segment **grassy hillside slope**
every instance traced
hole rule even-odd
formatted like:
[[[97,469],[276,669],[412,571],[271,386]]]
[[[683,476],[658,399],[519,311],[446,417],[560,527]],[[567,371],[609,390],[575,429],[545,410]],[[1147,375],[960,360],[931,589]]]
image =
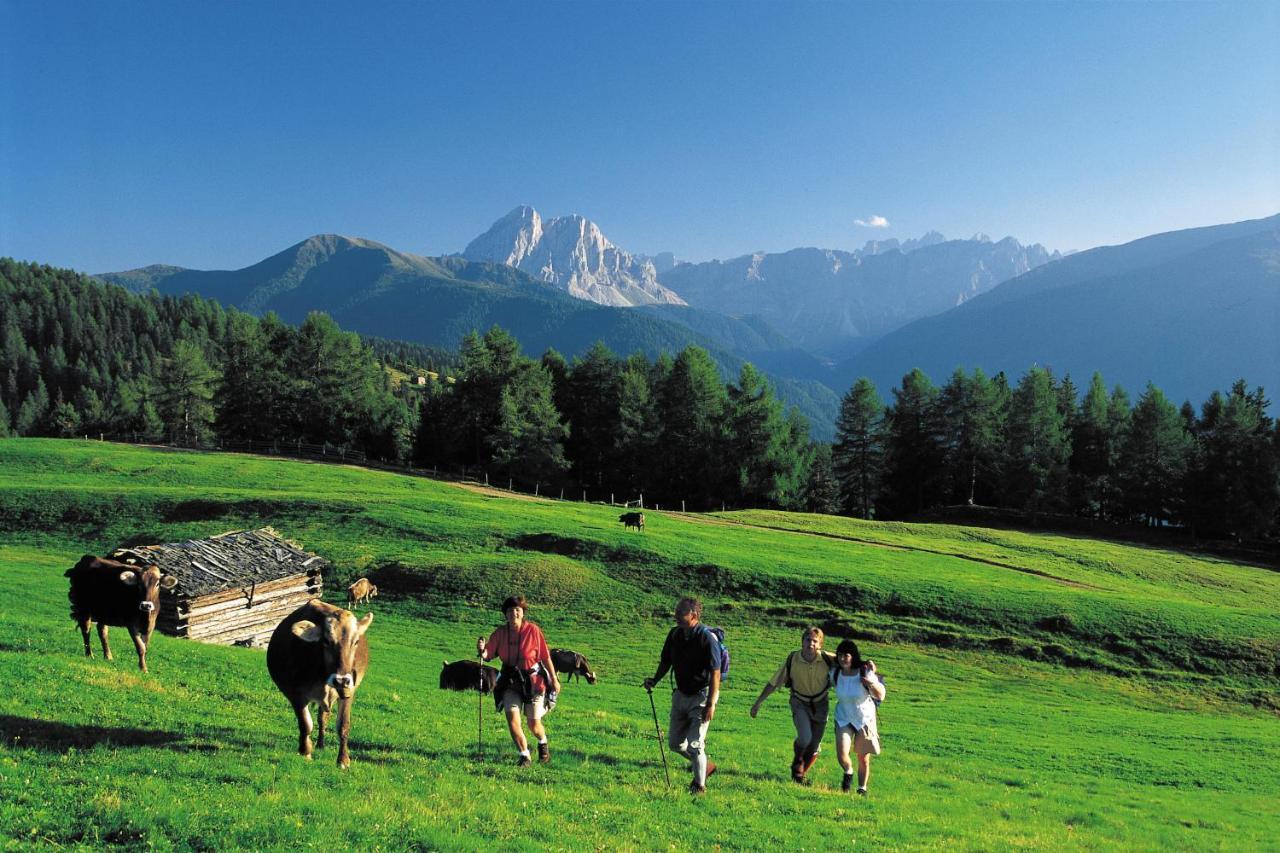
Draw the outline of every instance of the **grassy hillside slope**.
[[[651,514],[646,534],[624,533],[610,507],[515,498],[496,492],[337,466],[58,441],[0,440],[0,567],[12,593],[0,603],[0,679],[18,687],[0,694],[0,837],[7,843],[117,843],[164,848],[273,847],[341,843],[360,847],[501,848],[520,842],[553,849],[714,845],[814,849],[876,843],[898,846],[1265,846],[1273,841],[1269,816],[1280,777],[1280,732],[1275,724],[1280,575],[1265,569],[1090,540],[940,526],[890,525],[775,513]],[[105,552],[122,542],[169,541],[266,523],[336,563],[329,590],[366,573],[382,588],[370,634],[372,668],[355,701],[351,772],[338,772],[329,749],[310,764],[296,757],[293,717],[267,677],[262,652],[155,638],[146,677],[137,673],[125,632],[115,629],[116,661],[86,660],[67,610],[64,571],[83,552]],[[745,712],[809,619],[855,637],[886,673],[890,694],[881,712],[886,753],[875,762],[870,799],[841,796],[830,744],[808,789],[786,781],[791,726],[784,697],[772,698],[756,721]],[[484,757],[476,760],[476,697],[437,690],[440,661],[469,655],[476,635],[500,621],[493,607],[512,589],[528,594],[551,643],[586,652],[601,678],[599,685],[571,684],[549,720],[555,763],[517,773],[505,730],[484,700]],[[674,596],[686,590],[704,595],[709,622],[727,627],[735,666],[708,744],[721,769],[702,800],[681,793],[688,777],[673,764],[674,791],[665,790],[647,696],[635,685],[652,670]],[[656,692],[664,729],[666,697]]]

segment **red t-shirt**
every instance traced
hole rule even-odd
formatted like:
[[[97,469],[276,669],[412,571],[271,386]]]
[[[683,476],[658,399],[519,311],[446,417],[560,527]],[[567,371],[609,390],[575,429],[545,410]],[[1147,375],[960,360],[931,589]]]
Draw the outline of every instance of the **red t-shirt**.
[[[525,621],[515,638],[509,626],[504,625],[496,629],[489,638],[486,645],[486,658],[500,658],[504,664],[515,666],[523,670],[531,669],[535,663],[550,661],[550,654],[543,633],[535,623]],[[545,693],[549,688],[549,681],[540,670],[532,679],[534,693]]]

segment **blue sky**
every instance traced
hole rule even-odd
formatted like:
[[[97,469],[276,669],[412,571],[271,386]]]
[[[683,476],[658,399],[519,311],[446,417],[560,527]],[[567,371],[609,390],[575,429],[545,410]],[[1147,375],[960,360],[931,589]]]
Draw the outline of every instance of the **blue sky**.
[[[160,3],[0,1],[0,254],[99,273],[161,262],[206,269],[244,267],[318,232],[366,237],[421,255],[455,252],[517,204],[530,203],[547,216],[581,212],[624,249],[700,260],[805,246],[852,249],[871,239],[915,237],[932,228],[956,238],[980,232],[1069,250],[1122,242],[1155,232],[1266,216],[1280,209],[1280,3],[698,3]],[[878,215],[889,227],[860,227]]]

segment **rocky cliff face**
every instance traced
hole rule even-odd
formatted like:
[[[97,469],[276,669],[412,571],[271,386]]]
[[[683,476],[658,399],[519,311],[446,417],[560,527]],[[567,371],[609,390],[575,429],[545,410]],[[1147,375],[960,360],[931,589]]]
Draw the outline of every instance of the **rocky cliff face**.
[[[685,300],[658,282],[658,274],[652,261],[638,258],[612,244],[595,223],[576,215],[545,220],[531,207],[521,205],[499,220],[484,234],[472,241],[462,253],[468,260],[501,263],[517,268],[576,297],[605,305],[624,306],[663,304],[683,305]]]
[[[680,264],[662,274],[662,282],[680,294],[692,306],[736,316],[747,314],[760,315],[799,346],[821,355],[837,358],[857,351],[878,338],[914,320],[949,310],[1007,280],[1059,257],[1038,244],[1024,246],[1010,237],[995,243],[985,237],[949,241],[933,232],[918,240],[873,242],[855,252],[803,248],[776,254],[758,253],[726,261]]]

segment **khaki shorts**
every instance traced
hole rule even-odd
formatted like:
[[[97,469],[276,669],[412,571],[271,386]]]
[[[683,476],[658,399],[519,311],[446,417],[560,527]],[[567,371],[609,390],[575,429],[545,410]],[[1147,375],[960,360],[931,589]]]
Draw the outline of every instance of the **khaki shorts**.
[[[868,726],[861,730],[855,729],[850,725],[837,727],[837,736],[839,745],[843,751],[849,747],[849,739],[852,738],[852,754],[861,755],[881,755],[881,745],[875,728]]]
[[[509,689],[502,695],[502,705],[505,712],[509,712],[514,709],[520,711],[528,720],[539,720],[545,715],[545,696],[541,694],[535,694],[532,702],[525,703],[521,692],[517,689]]]

